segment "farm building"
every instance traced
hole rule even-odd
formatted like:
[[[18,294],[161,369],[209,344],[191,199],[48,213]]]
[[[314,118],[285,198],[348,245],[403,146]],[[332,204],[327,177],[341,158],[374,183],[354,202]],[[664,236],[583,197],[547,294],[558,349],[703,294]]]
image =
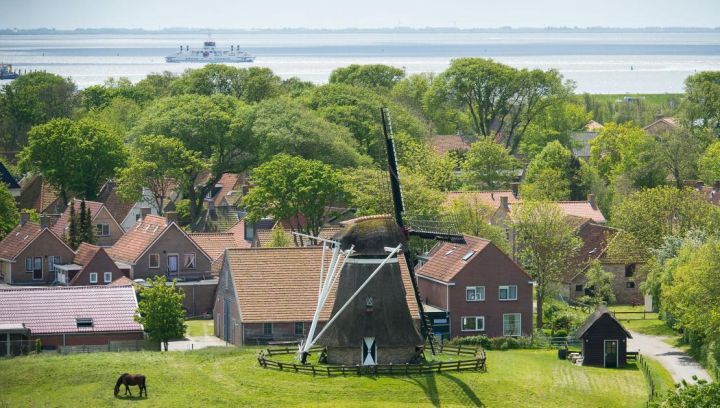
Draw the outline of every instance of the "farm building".
[[[116,341],[132,341],[144,339],[143,327],[133,319],[138,305],[133,286],[115,286],[99,285],[93,286],[29,288],[21,289],[0,289],[0,329],[0,337],[21,337],[33,341],[40,339],[43,349],[55,349],[61,346],[90,345],[103,345]]]
[[[630,333],[620,324],[606,308],[601,307],[590,316],[576,332],[576,337],[582,340],[582,347],[583,365],[590,365],[616,368],[625,366],[626,362],[627,343],[627,339],[632,337]]]

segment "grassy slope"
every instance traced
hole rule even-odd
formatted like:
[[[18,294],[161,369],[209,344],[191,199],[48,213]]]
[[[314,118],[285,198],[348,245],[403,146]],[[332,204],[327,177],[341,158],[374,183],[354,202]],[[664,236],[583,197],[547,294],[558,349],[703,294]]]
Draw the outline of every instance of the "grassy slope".
[[[627,329],[643,334],[658,336],[666,336],[674,338],[679,337],[678,333],[670,327],[663,321],[658,319],[658,313],[646,313],[644,320],[642,313],[634,313],[632,314],[617,314],[616,317]],[[617,305],[608,308],[616,312],[643,312],[643,306],[637,306]]]
[[[194,336],[192,337],[201,336],[213,336],[213,320],[187,320],[186,323],[187,325],[186,336]]]
[[[489,371],[485,373],[469,372],[422,376],[369,378],[365,377],[327,378],[273,371],[259,368],[255,360],[256,348],[237,349],[231,348],[183,352],[100,353],[87,355],[58,356],[54,355],[29,356],[0,361],[0,406],[127,406],[128,401],[113,398],[112,391],[115,379],[121,372],[142,373],[148,377],[149,399],[134,400],[133,406],[284,406],[288,405],[341,406],[462,406],[483,405],[491,407],[548,407],[571,406],[598,407],[643,407],[647,390],[642,374],[635,367],[619,370],[575,366],[557,359],[555,351],[535,350],[488,352]]]

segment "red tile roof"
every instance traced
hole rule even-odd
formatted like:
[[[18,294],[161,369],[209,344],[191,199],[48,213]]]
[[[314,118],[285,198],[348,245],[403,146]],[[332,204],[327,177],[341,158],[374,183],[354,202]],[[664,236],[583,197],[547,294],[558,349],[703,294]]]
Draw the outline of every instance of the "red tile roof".
[[[163,217],[150,214],[145,216],[145,218],[140,220],[115,243],[107,252],[116,261],[120,261],[130,263],[135,263],[136,259],[141,255],[150,244],[166,230],[168,226],[167,219]]]
[[[457,244],[446,242],[439,243],[431,250],[429,261],[417,269],[416,274],[439,280],[443,282],[450,282],[468,263],[472,259],[485,249],[491,242],[484,239],[465,235],[466,244]]]
[[[458,199],[470,200],[471,203],[477,202],[495,209],[500,207],[501,203],[501,197],[507,197],[509,205],[520,201],[510,190],[503,190],[501,191],[452,191],[447,193],[447,197],[444,205],[449,205],[454,201]]]
[[[241,320],[245,323],[311,321],[316,307],[323,251],[321,247],[292,247],[290,248],[260,248],[228,250],[227,261],[232,272],[234,285],[239,303]],[[409,309],[412,316],[418,316],[418,311],[409,274],[404,258],[400,257],[400,265]],[[325,321],[329,319],[335,299],[337,280],[320,315],[321,320]],[[331,255],[330,251],[326,251],[325,267],[327,268]]]
[[[107,182],[103,187],[98,197],[98,201],[103,203],[113,218],[120,224],[123,222],[136,203],[130,202],[125,202],[117,195],[116,188],[113,182]]]
[[[113,281],[109,284],[107,285],[112,286],[119,286],[132,285],[136,285],[136,283],[126,276],[123,276]]]
[[[27,246],[31,242],[42,232],[40,225],[32,222],[26,222],[25,225],[17,225],[0,243],[0,258],[8,260],[14,260]]]
[[[579,228],[577,234],[582,241],[582,245],[575,259],[574,264],[578,266],[563,278],[568,283],[584,270],[592,260],[600,258],[606,251],[612,239],[617,234],[618,230],[603,225],[599,225],[589,221],[582,224]]]
[[[29,288],[25,289],[0,289],[0,323],[23,323],[30,329],[32,334],[44,334],[142,331],[142,326],[134,321],[137,302],[134,289],[130,286],[104,286],[97,286]],[[93,327],[77,328],[77,318],[92,318]]]
[[[588,201],[561,201],[557,203],[566,215],[569,215],[583,218],[587,218],[597,223],[605,223],[606,220],[599,208],[595,207]]]
[[[445,154],[451,151],[459,151],[464,152],[470,149],[470,144],[458,135],[436,135],[429,138],[429,143],[433,151],[438,154],[441,155]]]
[[[55,190],[46,182],[42,176],[31,176],[20,181],[21,187],[21,193],[19,201],[20,207],[24,209],[34,209],[41,214],[48,210],[52,213],[56,212],[54,208],[48,209],[60,200]]]
[[[83,242],[79,246],[76,252],[76,254],[72,262],[77,265],[87,265],[97,253],[100,247]]]
[[[214,276],[218,276],[222,267],[224,260],[224,250],[229,249],[249,248],[250,244],[246,241],[241,239],[241,244],[236,239],[235,233],[190,233],[189,236],[199,247],[209,255],[212,261],[211,268],[211,272]]]
[[[236,201],[236,197],[228,196],[234,191],[236,192],[233,194],[238,194],[236,187],[241,180],[243,175],[236,173],[224,173],[216,184],[222,185],[220,190],[213,199],[215,206],[230,205],[234,205]],[[223,203],[223,199],[227,200]]]
[[[66,229],[69,225],[71,206],[74,206],[76,215],[79,215],[81,206],[81,201],[76,199],[71,201],[66,209],[60,217],[52,227],[54,233],[61,237],[66,235]],[[90,210],[91,214],[91,219],[94,219],[103,206],[103,203],[92,201],[85,201],[86,208]]]

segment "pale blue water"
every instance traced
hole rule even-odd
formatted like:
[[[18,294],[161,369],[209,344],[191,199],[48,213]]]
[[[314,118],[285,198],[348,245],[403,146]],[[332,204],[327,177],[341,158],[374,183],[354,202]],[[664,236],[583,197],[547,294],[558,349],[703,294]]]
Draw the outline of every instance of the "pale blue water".
[[[326,82],[332,69],[354,63],[383,63],[405,68],[408,73],[425,72],[439,72],[447,68],[452,58],[470,56],[491,58],[521,68],[557,69],[567,78],[576,82],[578,92],[607,93],[651,93],[682,92],[684,79],[695,72],[706,70],[720,70],[720,33],[514,33],[383,33],[227,34],[217,34],[212,36],[219,47],[239,46],[257,57],[254,65],[268,67],[284,78],[295,76],[318,83]],[[12,63],[16,69],[43,70],[70,77],[81,87],[102,83],[109,77],[126,77],[137,82],[149,73],[165,71],[180,72],[197,64],[166,64],[163,57],[176,51],[181,44],[199,48],[207,36],[183,34],[124,34],[120,35],[65,34],[61,35],[0,35],[0,62]]]

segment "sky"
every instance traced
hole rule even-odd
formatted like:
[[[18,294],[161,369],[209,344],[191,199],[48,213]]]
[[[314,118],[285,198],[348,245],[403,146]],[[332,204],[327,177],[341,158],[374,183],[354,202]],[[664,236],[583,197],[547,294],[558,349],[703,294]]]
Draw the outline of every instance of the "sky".
[[[642,27],[654,26],[713,27],[720,26],[720,0],[434,0],[224,0],[0,0],[0,28],[29,28],[50,27],[60,29],[110,27],[156,29],[174,27],[233,29],[300,27],[311,28],[370,28],[403,26],[414,27],[448,27],[471,28],[571,26]]]

